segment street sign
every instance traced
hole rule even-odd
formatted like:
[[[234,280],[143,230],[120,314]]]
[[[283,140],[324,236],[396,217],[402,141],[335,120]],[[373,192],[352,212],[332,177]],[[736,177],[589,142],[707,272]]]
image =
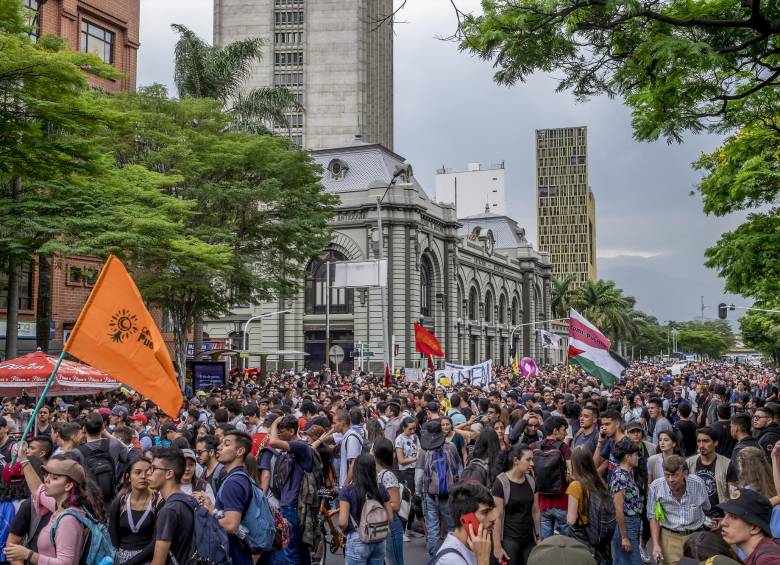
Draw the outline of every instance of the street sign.
[[[240,352],[239,354],[239,358],[244,359],[248,359],[249,357],[249,353],[247,352]]]
[[[374,352],[372,351],[364,351],[362,354],[363,357],[372,357],[374,356]]]
[[[344,359],[345,355],[342,347],[338,345],[333,345],[330,350],[330,354],[329,356],[331,361],[336,364],[340,364]]]

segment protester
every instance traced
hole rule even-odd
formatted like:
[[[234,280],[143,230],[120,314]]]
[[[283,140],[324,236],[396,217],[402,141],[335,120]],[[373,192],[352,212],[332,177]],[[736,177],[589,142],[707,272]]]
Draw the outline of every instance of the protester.
[[[398,479],[392,470],[393,462],[393,444],[384,437],[373,444],[372,453],[375,459],[377,470],[377,480],[379,485],[385,488],[389,496],[390,503],[393,513],[393,517],[390,527],[390,533],[386,541],[385,559],[388,565],[404,565],[403,537],[404,531],[404,525],[399,514],[401,503],[401,486]]]
[[[639,448],[627,437],[614,446],[614,453],[619,462],[619,467],[612,476],[609,486],[614,498],[617,527],[614,534],[612,548],[613,564],[618,565],[639,565],[641,562],[639,549],[641,542],[640,536],[641,516],[643,505],[642,495],[634,479],[634,470],[639,464]]]
[[[154,552],[155,523],[158,499],[158,495],[150,489],[148,476],[152,463],[150,459],[138,458],[131,463],[122,480],[122,485],[109,510],[108,523],[112,543],[117,551],[115,564],[138,565],[150,562]]]
[[[672,430],[666,430],[658,433],[658,453],[651,455],[647,461],[647,473],[649,485],[657,479],[663,477],[663,464],[664,460],[672,455],[682,455],[679,445],[679,439],[676,433]]]
[[[551,536],[557,531],[565,534],[567,526],[566,521],[566,513],[568,506],[568,497],[565,492],[568,485],[568,478],[571,474],[571,451],[564,441],[568,424],[562,416],[550,416],[544,425],[545,440],[528,446],[534,451],[534,465],[536,473],[539,506],[541,514],[541,527],[540,536],[542,540]]]
[[[724,541],[737,547],[745,554],[744,565],[780,565],[780,545],[772,539],[772,534],[770,524],[772,509],[769,499],[760,493],[748,488],[739,488],[729,500],[720,504],[720,508],[725,514],[721,524],[721,528]]]
[[[601,543],[592,543],[587,533],[590,517],[591,497],[599,497],[603,500],[612,496],[609,488],[597,471],[594,463],[592,454],[586,445],[580,445],[572,451],[572,479],[567,488],[568,502],[567,515],[568,535],[576,539],[588,547],[598,565],[612,565],[611,548],[612,538],[608,537]]]

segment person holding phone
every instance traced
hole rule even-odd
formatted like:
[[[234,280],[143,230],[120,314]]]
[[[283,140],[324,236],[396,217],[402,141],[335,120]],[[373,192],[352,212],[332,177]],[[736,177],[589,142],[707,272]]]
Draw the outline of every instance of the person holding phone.
[[[429,563],[429,565],[489,565],[491,554],[490,530],[494,528],[496,520],[495,502],[489,490],[481,484],[463,482],[456,485],[449,494],[449,511],[456,524],[455,529],[447,535],[443,543]]]

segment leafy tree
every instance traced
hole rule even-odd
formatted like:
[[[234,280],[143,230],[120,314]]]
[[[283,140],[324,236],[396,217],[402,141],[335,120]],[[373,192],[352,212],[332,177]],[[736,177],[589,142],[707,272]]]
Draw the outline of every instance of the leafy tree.
[[[188,331],[199,316],[223,316],[234,303],[256,303],[293,292],[302,279],[306,261],[321,251],[331,238],[327,223],[332,216],[335,198],[323,192],[319,177],[320,171],[307,152],[292,149],[288,140],[268,135],[256,135],[229,129],[230,115],[222,111],[220,101],[204,98],[168,99],[163,87],[156,86],[133,94],[114,95],[109,100],[110,107],[131,117],[122,130],[107,130],[105,142],[113,145],[116,158],[122,166],[135,164],[178,180],[163,188],[166,193],[192,203],[192,213],[183,227],[184,237],[173,245],[142,256],[139,263],[139,283],[146,298],[169,313],[174,321],[175,355],[180,368],[184,367]]]
[[[747,314],[740,319],[740,325],[741,335],[746,345],[753,347],[771,357],[775,364],[780,363],[780,315],[776,314],[752,311],[748,311]],[[773,309],[777,307],[777,304],[771,304],[759,303],[758,307]]]
[[[642,313],[637,313],[636,320],[636,333],[629,343],[635,355],[640,358],[661,355],[667,351],[669,334],[667,328],[660,325],[655,317]]]
[[[570,90],[581,99],[598,94],[622,97],[632,110],[635,133],[639,139],[657,139],[660,135],[680,142],[682,132],[743,125],[745,112],[755,110],[752,106],[759,99],[778,101],[774,87],[780,85],[777,39],[780,34],[780,7],[777,3],[748,0],[741,2],[700,0],[530,0],[482,0],[483,14],[465,16],[461,26],[461,48],[493,62],[497,70],[495,80],[502,84],[514,84],[525,79],[535,71],[554,72],[560,77],[558,91]]]
[[[250,74],[254,63],[262,58],[263,41],[258,38],[251,38],[235,42],[222,48],[209,45],[184,25],[175,24],[171,26],[180,36],[175,48],[175,83],[181,97],[213,98],[225,104],[232,117],[231,128],[258,133],[267,133],[267,124],[289,128],[287,113],[304,111],[295,95],[285,88],[278,87],[254,89],[246,93],[239,91],[242,84]]]
[[[573,273],[562,278],[557,277],[553,277],[552,282],[552,297],[551,304],[554,318],[563,318],[568,316],[569,312],[571,296],[573,292],[571,285],[575,278]]]
[[[680,332],[678,338],[680,344],[689,351],[702,355],[717,359],[728,350],[729,345],[724,337],[716,331],[703,327],[697,328],[693,326]]]

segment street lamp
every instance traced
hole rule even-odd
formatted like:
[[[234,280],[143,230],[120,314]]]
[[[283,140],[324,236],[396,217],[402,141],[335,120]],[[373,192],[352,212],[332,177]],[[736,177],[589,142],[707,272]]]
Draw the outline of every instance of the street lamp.
[[[292,312],[289,309],[280,311],[268,313],[250,317],[244,324],[243,337],[243,350],[248,352],[248,328],[251,322],[256,320]]]

